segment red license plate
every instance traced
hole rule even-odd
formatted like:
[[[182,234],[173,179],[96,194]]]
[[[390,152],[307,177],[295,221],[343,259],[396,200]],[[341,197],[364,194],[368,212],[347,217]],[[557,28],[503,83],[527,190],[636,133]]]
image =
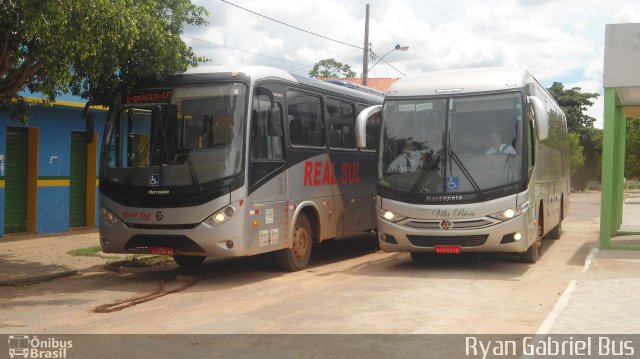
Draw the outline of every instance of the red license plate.
[[[149,247],[150,254],[160,255],[173,256],[175,253],[175,249],[170,247],[161,247],[153,246]]]
[[[434,246],[435,253],[438,254],[460,254],[461,252],[461,246],[450,246],[443,245],[439,246]]]

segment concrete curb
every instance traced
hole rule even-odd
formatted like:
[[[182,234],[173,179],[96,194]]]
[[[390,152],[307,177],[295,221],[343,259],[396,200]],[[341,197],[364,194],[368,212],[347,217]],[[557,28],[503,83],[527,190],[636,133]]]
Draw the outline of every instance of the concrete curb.
[[[29,276],[17,278],[0,279],[0,286],[13,286],[17,285],[47,281],[58,278],[76,275],[79,270],[73,269],[40,275]]]

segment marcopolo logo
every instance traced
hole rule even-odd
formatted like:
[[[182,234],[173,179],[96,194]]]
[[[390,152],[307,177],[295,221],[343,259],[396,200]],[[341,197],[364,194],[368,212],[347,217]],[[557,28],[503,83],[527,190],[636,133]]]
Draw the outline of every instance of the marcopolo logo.
[[[71,340],[66,340],[64,341],[53,338],[40,339],[36,336],[22,335],[10,335],[8,340],[9,356],[11,358],[67,358],[67,350],[73,347],[73,344]]]

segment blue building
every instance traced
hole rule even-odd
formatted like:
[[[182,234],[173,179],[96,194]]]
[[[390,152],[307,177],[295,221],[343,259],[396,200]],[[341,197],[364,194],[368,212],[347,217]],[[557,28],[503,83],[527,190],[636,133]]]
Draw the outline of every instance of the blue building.
[[[0,237],[7,234],[24,232],[37,233],[63,232],[75,227],[95,227],[97,222],[98,160],[101,146],[100,141],[106,118],[106,110],[90,109],[96,123],[92,141],[88,143],[83,116],[84,103],[79,101],[57,101],[51,106],[43,106],[40,99],[26,98],[31,104],[28,109],[29,119],[27,124],[8,119],[7,113],[0,114]]]

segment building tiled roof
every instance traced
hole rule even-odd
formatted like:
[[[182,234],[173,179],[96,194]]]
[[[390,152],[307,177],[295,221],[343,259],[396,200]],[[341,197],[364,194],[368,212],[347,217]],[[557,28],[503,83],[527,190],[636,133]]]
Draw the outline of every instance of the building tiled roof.
[[[383,92],[387,92],[389,88],[394,82],[398,80],[398,78],[367,78],[367,86],[372,88]],[[346,81],[351,82],[355,84],[362,85],[362,78],[339,78],[338,80]]]

